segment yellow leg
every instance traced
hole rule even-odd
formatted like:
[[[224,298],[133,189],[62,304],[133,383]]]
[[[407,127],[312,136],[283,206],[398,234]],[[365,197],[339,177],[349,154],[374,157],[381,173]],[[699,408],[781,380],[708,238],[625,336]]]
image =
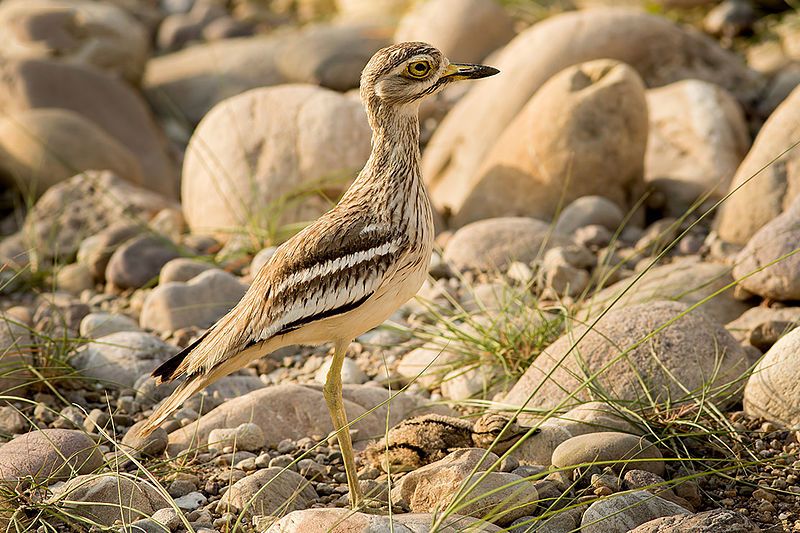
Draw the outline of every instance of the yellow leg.
[[[329,409],[334,428],[336,432],[344,462],[350,494],[351,508],[357,508],[362,498],[355,467],[354,455],[351,438],[347,426],[347,420],[342,397],[342,391],[341,370],[349,342],[337,342],[335,346],[333,360],[329,370],[323,390],[325,399]]]

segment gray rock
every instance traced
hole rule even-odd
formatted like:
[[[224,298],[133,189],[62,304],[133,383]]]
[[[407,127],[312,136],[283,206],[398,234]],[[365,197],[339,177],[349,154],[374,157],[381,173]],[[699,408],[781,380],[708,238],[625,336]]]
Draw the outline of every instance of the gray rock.
[[[730,267],[722,264],[684,260],[651,268],[628,290],[632,280],[622,280],[595,293],[584,303],[578,315],[580,319],[590,321],[596,317],[621,295],[621,299],[614,304],[615,308],[660,300],[676,300],[689,304],[699,303],[733,282]],[[736,299],[731,288],[720,293],[700,306],[699,310],[724,325],[738,317],[749,308],[747,304]]]
[[[504,402],[511,405],[520,405],[528,401],[527,408],[555,408],[571,394],[577,399],[589,400],[585,381],[594,374],[599,374],[589,381],[589,388],[598,387],[611,397],[621,400],[639,401],[646,396],[654,402],[670,401],[674,404],[689,400],[699,394],[708,394],[706,387],[710,386],[720,394],[719,401],[731,401],[730,392],[738,390],[741,377],[749,365],[748,355],[726,330],[697,309],[687,313],[688,306],[678,302],[657,301],[651,303],[634,305],[611,310],[587,333],[587,325],[578,326],[545,349],[506,396]],[[663,327],[660,331],[643,341],[646,335]],[[539,391],[529,400],[533,390]]]
[[[57,256],[62,259],[75,256],[81,242],[87,237],[93,235],[119,220],[147,221],[159,211],[170,205],[169,201],[157,194],[138,187],[110,171],[86,171],[48,189],[27,214],[21,234],[34,241],[43,261],[50,261]]]
[[[259,389],[224,403],[198,420],[170,434],[169,453],[172,455],[191,446],[205,445],[212,430],[219,428],[234,428],[243,423],[251,422],[260,426],[265,434],[265,447],[274,448],[284,439],[298,440],[309,435],[327,435],[333,428],[321,389],[291,384],[283,384]],[[348,420],[352,420],[386,400],[388,391],[375,387],[350,385],[344,388],[343,394]],[[352,425],[358,432],[354,440],[366,440],[385,431],[387,408],[382,406]],[[397,424],[413,410],[420,410],[420,414],[430,410],[422,409],[422,399],[409,395],[402,394],[395,397],[388,412],[390,426]]]
[[[373,54],[390,43],[389,35],[381,27],[345,24],[318,24],[304,27],[296,33],[284,36],[276,61],[279,70],[288,82],[313,84],[339,91],[346,91],[359,86],[361,72]]]
[[[687,510],[678,505],[644,491],[635,491],[637,492],[617,494],[605,500],[598,501],[590,505],[584,514],[581,523],[581,531],[588,533],[627,533],[638,526],[656,518],[668,516],[690,514]]]
[[[168,437],[167,433],[163,428],[159,427],[150,434],[144,437],[139,434],[139,429],[144,425],[144,421],[140,421],[130,427],[123,437],[122,442],[123,447],[126,447],[128,451],[132,453],[136,452],[146,456],[157,457],[161,455],[166,449],[168,442]]]
[[[231,375],[222,378],[215,382],[198,394],[207,394],[219,400],[219,402],[235,398],[265,387],[265,383],[255,376]],[[150,406],[165,398],[175,390],[179,384],[174,382],[157,386],[149,373],[139,377],[133,386],[136,391],[135,401],[140,404]],[[186,401],[191,402],[199,396],[195,396]]]
[[[187,282],[172,282],[161,284],[148,294],[145,300],[140,317],[140,324],[142,328],[158,331],[171,331],[192,326],[206,329],[228,312],[245,294],[247,287],[235,276],[219,269],[212,269],[201,273]]]
[[[187,282],[204,272],[209,270],[214,269],[214,265],[210,263],[188,258],[177,258],[169,261],[162,267],[159,276],[159,283],[161,285],[172,282]]]
[[[737,278],[746,278],[739,281],[740,286],[754,294],[767,298],[781,301],[786,300],[800,300],[800,254],[795,252],[800,241],[800,198],[796,198],[787,210],[758,230],[738,255],[732,274]]]
[[[227,98],[255,88],[280,84],[286,81],[276,65],[276,55],[281,41],[273,36],[256,36],[243,38],[227,39],[191,46],[177,52],[161,55],[150,60],[143,81],[143,88],[148,99],[161,116],[168,117],[175,115],[175,109],[192,124],[197,124],[214,105]],[[220,62],[219,57],[225,57],[226,61]]]
[[[60,290],[65,291],[74,295],[79,295],[82,291],[94,288],[94,279],[89,269],[86,265],[79,263],[74,263],[63,266],[59,269],[56,275],[56,287]]]
[[[283,512],[289,512],[309,507],[318,497],[316,492],[309,482],[304,477],[297,473],[277,467],[273,467],[260,470],[234,483],[226,493],[221,501],[226,505],[237,511],[244,511],[250,518],[254,515],[274,515],[279,509]]]
[[[458,270],[468,270],[491,271],[502,270],[510,263],[514,261],[529,263],[536,259],[549,247],[568,244],[564,237],[550,234],[549,224],[536,219],[524,217],[503,217],[483,220],[469,224],[459,229],[449,240],[444,250],[443,259]]]
[[[200,492],[194,491],[175,499],[175,504],[182,510],[186,512],[195,510],[204,505],[207,501],[207,497]]]
[[[355,360],[351,358],[345,358],[343,362],[341,373],[343,384],[362,384],[368,381],[369,377],[359,367]],[[315,374],[314,378],[317,383],[324,384],[327,378],[328,372],[332,363],[332,358],[328,357],[322,364]]]
[[[7,435],[13,435],[23,433],[28,427],[28,420],[21,414],[19,410],[9,405],[0,407],[0,433]]]
[[[43,429],[23,434],[0,447],[0,479],[21,481],[24,486],[28,483],[24,478],[29,477],[37,483],[51,483],[69,478],[73,472],[80,474],[92,473],[103,465],[103,456],[92,439],[82,431],[63,429]]]
[[[800,425],[800,329],[794,329],[772,346],[757,364],[744,389],[744,410],[750,415],[765,418],[792,427]]]
[[[622,223],[624,214],[618,205],[612,201],[602,196],[583,196],[569,203],[560,213],[553,230],[566,235],[572,235],[577,229],[591,225],[600,225],[611,231],[616,231]]]
[[[106,281],[119,289],[140,288],[153,283],[157,280],[161,268],[169,261],[179,256],[178,252],[174,244],[165,239],[153,236],[139,236],[123,244],[114,252],[109,261],[106,270]]]
[[[173,346],[165,343],[155,336],[142,332],[129,331],[115,333],[95,340],[79,350],[75,356],[70,361],[72,365],[86,376],[108,383],[130,388],[141,374],[150,372],[159,364],[179,351]]]
[[[656,446],[642,437],[618,432],[603,432],[576,436],[569,439],[561,444],[553,451],[552,464],[560,469],[587,463],[600,463],[601,467],[609,466],[618,472],[634,469],[649,471],[658,475],[664,475],[665,466],[660,452]]]
[[[208,438],[209,448],[221,450],[229,446],[233,447],[237,450],[254,452],[260,450],[264,447],[265,439],[264,433],[262,429],[259,425],[251,423],[245,423],[233,428],[223,428],[215,429],[210,432]]]
[[[250,275],[255,276],[262,266],[268,262],[274,254],[278,247],[268,247],[257,252],[253,258],[250,265]]]
[[[77,252],[77,260],[88,267],[95,280],[99,282],[105,282],[105,271],[112,254],[121,244],[134,237],[139,235],[144,231],[142,226],[125,223],[111,223],[113,224],[86,238],[81,242]]]
[[[131,331],[139,331],[139,327],[136,321],[125,315],[98,312],[86,315],[81,321],[79,331],[82,338],[91,339],[95,339],[120,332]]]
[[[721,509],[717,509],[690,515],[682,514],[658,518],[645,523],[633,529],[628,533],[683,533],[687,532],[698,533],[761,533],[761,529],[747,517],[733,510]]]
[[[11,315],[6,313],[0,315],[0,394],[7,393],[17,395],[31,377],[26,367],[33,362],[31,354],[35,345],[33,337],[28,326]]]
[[[352,533],[370,533],[388,531],[399,533],[426,533],[432,530],[433,524],[440,520],[441,525],[435,529],[440,533],[460,533],[466,531],[478,533],[486,533],[501,532],[500,528],[492,524],[473,518],[454,514],[442,519],[441,514],[415,513],[397,513],[390,517],[352,511],[347,509],[315,508],[292,512],[278,520],[268,518],[265,525],[267,533],[304,533],[320,531],[334,531],[338,529]]]
[[[736,340],[740,342],[748,340],[751,332],[766,324],[773,323],[788,323],[796,327],[800,324],[800,307],[755,307],[746,311],[738,318],[726,324],[726,329],[733,335]]]
[[[127,477],[111,473],[96,475],[85,475],[74,477],[56,490],[48,502],[74,514],[95,521],[101,525],[110,526],[119,521],[126,523],[152,515],[156,510],[167,507],[169,503],[161,494],[146,481],[135,481]]]

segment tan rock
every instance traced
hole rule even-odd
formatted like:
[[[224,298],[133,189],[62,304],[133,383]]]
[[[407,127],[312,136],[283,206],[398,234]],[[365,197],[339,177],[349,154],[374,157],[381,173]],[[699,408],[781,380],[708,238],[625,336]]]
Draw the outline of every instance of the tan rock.
[[[505,404],[516,405],[527,403],[528,408],[554,408],[572,394],[578,399],[588,399],[589,390],[600,390],[608,397],[621,400],[657,402],[669,401],[675,404],[697,395],[723,391],[728,394],[742,384],[738,382],[749,363],[743,348],[723,328],[698,310],[686,313],[688,306],[678,302],[658,301],[611,310],[588,333],[585,325],[576,326],[542,352],[504,399]],[[600,374],[579,392],[582,384],[595,372]]]
[[[182,50],[153,58],[148,62],[142,85],[148,99],[161,116],[172,117],[176,112],[192,124],[197,124],[213,106],[225,99],[255,88],[280,84],[285,82],[284,76],[279,71],[275,60],[280,41],[271,36],[227,39],[190,46]]]
[[[791,427],[800,427],[800,329],[794,329],[772,346],[757,364],[744,390],[744,410],[750,415],[767,419]]]
[[[611,60],[598,60],[566,68],[549,79],[509,124],[485,156],[477,172],[462,180],[454,190],[433,189],[432,198],[436,206],[453,212],[452,224],[456,226],[492,216],[524,215],[547,220],[554,216],[560,201],[569,202],[582,196],[600,194],[627,208],[630,201],[639,197],[643,190],[642,177],[648,126],[644,86],[636,71],[628,66]]]
[[[394,42],[418,41],[427,42],[441,50],[451,61],[460,62],[478,63],[493,51],[499,48],[512,39],[514,35],[513,20],[496,0],[433,0],[415,5],[400,21],[394,36]]]
[[[124,81],[115,76],[88,66],[82,66],[50,60],[18,60],[4,59],[0,64],[0,107],[6,114],[38,108],[60,108],[76,112],[106,131],[137,158],[141,167],[144,187],[173,199],[177,197],[178,182],[176,168],[168,155],[165,139],[155,122],[144,100]]]
[[[755,307],[748,310],[735,320],[728,323],[725,327],[737,341],[742,342],[748,339],[749,333],[760,326],[770,323],[786,323],[800,325],[800,307]]]
[[[88,65],[120,75],[135,84],[139,81],[149,54],[148,34],[143,25],[126,11],[114,5],[78,0],[10,0],[3,3],[0,13],[0,31],[5,37],[2,47],[2,54],[7,57],[24,58],[52,58],[63,62]]]
[[[588,464],[597,463],[601,468],[609,466],[619,473],[628,470],[642,470],[662,476],[666,470],[662,455],[655,445],[642,437],[618,432],[602,432],[576,436],[565,441],[554,450],[552,458],[552,465],[558,468],[574,467],[584,469]]]
[[[668,516],[690,514],[687,510],[676,504],[644,491],[636,491],[629,493],[617,494],[608,499],[598,501],[589,506],[582,518],[580,531],[588,533],[626,533],[644,523],[657,518]]]
[[[173,455],[191,446],[201,446],[207,444],[208,435],[215,428],[234,428],[243,423],[251,422],[260,426],[266,438],[264,447],[273,448],[282,440],[288,438],[295,440],[312,435],[327,436],[333,428],[321,388],[286,384],[262,388],[227,401],[198,420],[170,434],[169,453]],[[348,420],[353,420],[388,399],[388,390],[365,386],[347,386],[343,393]],[[362,442],[382,434],[386,426],[387,409],[385,405],[350,426],[359,432],[353,439]],[[388,411],[390,427],[397,424],[413,410],[422,407],[418,399],[403,394],[394,398]]]
[[[683,514],[658,518],[645,523],[633,529],[628,533],[682,533],[686,532],[705,533],[716,533],[720,532],[737,533],[761,533],[761,529],[747,517],[735,511],[726,509],[715,509],[691,515]]]
[[[329,192],[328,197],[337,197],[361,168],[369,155],[371,134],[362,105],[330,90],[306,85],[286,85],[281,87],[254,89],[220,103],[203,119],[189,142],[183,168],[182,199],[185,217],[193,233],[215,233],[228,238],[233,228],[251,225],[262,226],[312,220],[330,207],[329,201],[314,192],[321,186]],[[295,203],[281,202],[288,195],[297,195],[302,200]],[[275,222],[277,208],[279,215]]]
[[[145,180],[138,160],[128,149],[94,123],[74,112],[61,109],[33,109],[3,117],[0,121],[0,166],[7,185],[15,186],[26,196],[38,197],[51,186],[86,170],[110,170],[131,182],[140,185],[144,184]]]
[[[687,211],[694,201],[707,195],[711,200],[718,200],[727,192],[737,168],[750,146],[748,127],[741,106],[729,92],[709,82],[698,80],[682,80],[647,92],[650,125],[645,166],[645,181],[664,194],[669,215],[678,216]]]
[[[744,244],[762,227],[790,207],[800,191],[800,150],[790,149],[800,136],[800,86],[784,100],[770,116],[756,137],[752,147],[737,170],[731,185],[731,191],[736,190],[721,207],[716,223],[720,238],[729,242]]]
[[[738,283],[741,287],[754,294],[767,298],[782,301],[800,300],[800,256],[797,252],[800,241],[800,197],[797,197],[789,208],[762,227],[756,232],[737,256],[733,274],[737,279],[744,278]]]
[[[306,478],[295,472],[278,467],[270,467],[251,474],[233,484],[223,497],[222,501],[236,511],[244,511],[249,518],[255,515],[271,515],[282,514],[309,507],[319,496]]]
[[[472,184],[481,164],[502,133],[541,86],[556,73],[571,65],[595,59],[608,58],[628,63],[639,73],[648,87],[660,86],[685,78],[696,78],[714,82],[731,91],[739,100],[748,101],[756,96],[763,82],[759,76],[745,67],[737,57],[719,47],[717,43],[693,31],[681,28],[661,17],[634,10],[608,8],[573,12],[548,18],[521,33],[501,51],[493,63],[503,74],[478,83],[450,112],[434,134],[424,154],[423,173],[437,204],[448,203],[447,195],[457,191],[456,199],[463,197],[464,184]]]

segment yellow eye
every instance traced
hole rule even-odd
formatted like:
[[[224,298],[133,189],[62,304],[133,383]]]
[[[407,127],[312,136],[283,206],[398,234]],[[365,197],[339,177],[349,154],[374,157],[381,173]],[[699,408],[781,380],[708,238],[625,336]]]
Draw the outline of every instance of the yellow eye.
[[[426,61],[416,61],[409,64],[407,68],[407,74],[414,78],[422,78],[426,77],[429,73],[431,69],[430,64]]]

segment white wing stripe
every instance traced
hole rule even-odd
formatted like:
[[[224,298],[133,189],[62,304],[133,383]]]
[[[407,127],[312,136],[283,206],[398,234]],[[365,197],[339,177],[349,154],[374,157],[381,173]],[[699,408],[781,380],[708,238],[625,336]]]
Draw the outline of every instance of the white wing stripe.
[[[394,253],[400,249],[400,244],[395,239],[379,246],[352,254],[327,261],[296,272],[284,279],[272,292],[271,296],[274,297],[280,294],[288,288],[294,286],[299,283],[304,283],[319,278],[329,276],[356,265],[376,258]]]

